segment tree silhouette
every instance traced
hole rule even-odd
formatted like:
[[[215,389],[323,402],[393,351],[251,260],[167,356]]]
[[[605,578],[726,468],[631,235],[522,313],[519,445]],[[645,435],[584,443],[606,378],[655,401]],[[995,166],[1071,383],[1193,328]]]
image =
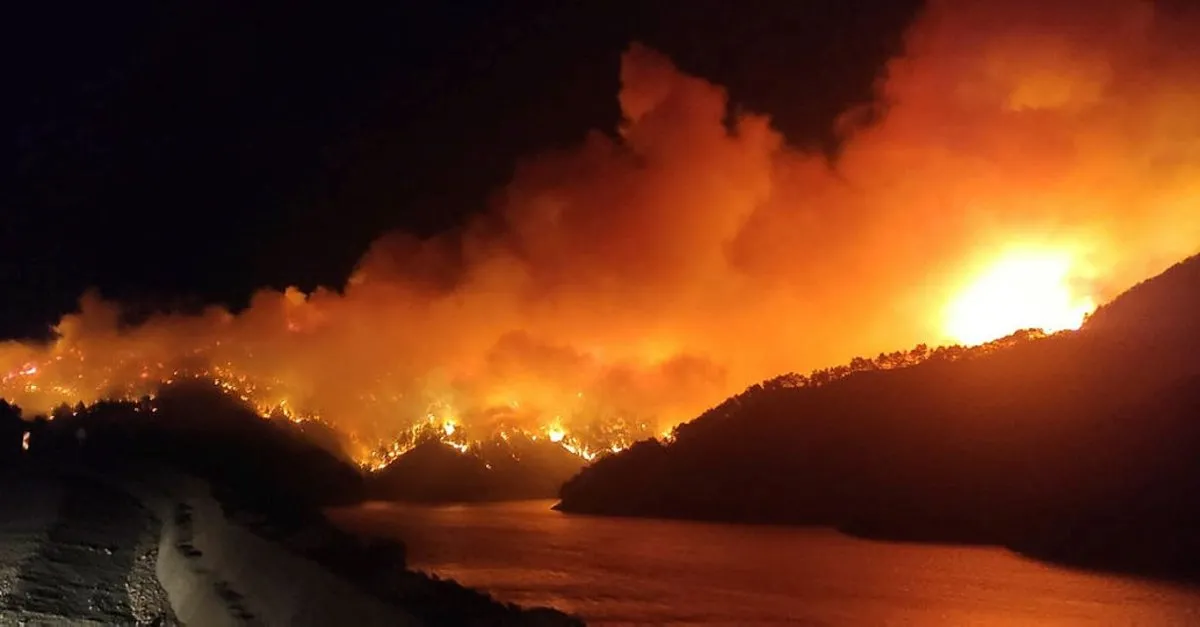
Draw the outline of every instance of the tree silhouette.
[[[1200,477],[1200,325],[1190,305],[1200,293],[1199,256],[1159,277],[1167,284],[1144,284],[1102,309],[1081,331],[1050,334],[1028,329],[979,346],[918,346],[800,375],[791,372],[750,387],[677,428],[671,444],[640,446],[596,462],[562,487],[560,508],[569,511],[834,526],[859,535],[898,539],[1000,544],[1031,554],[1083,565],[1149,573],[1200,576],[1200,502],[1193,499]]]
[[[17,406],[9,403],[5,400],[0,399],[0,463],[12,462],[18,459],[22,453],[22,441],[25,431],[25,424],[21,416],[21,409]]]

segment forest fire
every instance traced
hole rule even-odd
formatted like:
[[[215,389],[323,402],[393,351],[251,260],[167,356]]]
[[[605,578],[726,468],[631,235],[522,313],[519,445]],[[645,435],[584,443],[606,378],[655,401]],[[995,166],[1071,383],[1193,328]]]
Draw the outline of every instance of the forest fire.
[[[159,387],[189,380],[209,382],[223,393],[248,404],[264,418],[286,420],[297,423],[313,421],[329,424],[318,412],[295,409],[280,381],[260,382],[238,371],[232,364],[214,365],[198,370],[166,369],[162,363],[125,369],[138,374],[131,379],[113,380],[110,368],[97,387],[86,388],[88,360],[78,351],[70,353],[73,359],[58,355],[45,364],[27,363],[0,378],[0,396],[45,413],[51,421],[59,412],[77,413],[78,407],[100,401],[153,402]],[[601,453],[621,451],[635,440],[650,437],[647,424],[631,430],[622,424],[608,425],[608,434],[597,442],[587,442],[563,428],[560,417],[537,431],[509,425],[494,433],[470,432],[449,415],[451,411],[442,404],[440,417],[432,405],[430,412],[386,439],[381,436],[371,440],[357,433],[348,433],[353,449],[349,451],[363,468],[374,471],[383,469],[391,462],[424,441],[434,440],[465,454],[480,447],[486,439],[499,439],[506,442],[519,437],[533,442],[544,438],[589,462]],[[379,399],[364,401],[368,407]]]
[[[1049,332],[1078,328],[1094,306],[1199,248],[1200,155],[1196,152],[1200,41],[1176,27],[1178,16],[1149,2],[1105,0],[1080,8],[1068,3],[932,1],[879,81],[878,105],[848,111],[837,127],[843,142],[837,157],[789,145],[766,116],[742,112],[723,88],[679,71],[665,56],[633,44],[620,64],[620,127],[591,134],[580,145],[525,160],[492,206],[459,229],[429,238],[391,232],[372,243],[343,287],[308,291],[263,289],[238,313],[215,307],[195,316],[169,312],[127,325],[120,306],[91,293],[57,325],[58,338],[48,345],[15,343],[0,346],[0,394],[34,413],[105,398],[137,398],[182,377],[210,380],[267,416],[324,421],[358,442],[361,463],[378,468],[428,436],[464,451],[495,438],[543,438],[587,459],[666,432],[754,382],[920,344],[978,344],[1031,326]]]
[[[1078,294],[1071,284],[1072,261],[1067,255],[1018,251],[1001,257],[970,285],[950,305],[947,315],[947,332],[964,345],[974,345],[1005,336],[1017,329],[1039,329],[1048,333],[1079,328],[1088,314],[1095,310],[1097,304],[1090,296]]]

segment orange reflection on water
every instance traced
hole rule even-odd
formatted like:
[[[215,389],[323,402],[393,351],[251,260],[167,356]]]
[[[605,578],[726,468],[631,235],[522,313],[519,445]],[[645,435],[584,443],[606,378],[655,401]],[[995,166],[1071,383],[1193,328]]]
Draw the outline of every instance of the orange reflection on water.
[[[846,537],[829,530],[560,515],[550,510],[548,501],[481,505],[430,507],[379,504],[333,511],[334,521],[351,530],[405,539],[413,566],[490,591],[503,600],[532,605],[549,605],[579,615],[591,625],[686,623],[696,625],[829,625],[1012,626],[1200,625],[1200,589],[1062,569],[1027,560],[1002,549],[870,542]]]

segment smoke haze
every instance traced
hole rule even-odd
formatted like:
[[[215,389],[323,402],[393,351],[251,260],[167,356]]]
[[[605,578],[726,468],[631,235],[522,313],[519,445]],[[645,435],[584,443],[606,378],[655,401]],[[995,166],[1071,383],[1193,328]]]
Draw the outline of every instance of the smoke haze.
[[[201,316],[159,316],[133,328],[121,328],[119,306],[90,295],[58,325],[59,341],[48,347],[11,344],[0,350],[7,396],[35,411],[114,394],[179,372],[218,368],[259,404],[311,411],[370,442],[433,414],[481,434],[509,423],[541,430],[554,423],[576,433],[595,423],[622,421],[658,433],[756,381],[790,370],[803,371],[920,343],[945,344],[947,304],[991,263],[1011,251],[1043,251],[1068,258],[1071,290],[1100,302],[1200,247],[1200,41],[1197,14],[1132,0],[1071,1],[932,1],[907,34],[905,51],[880,73],[877,101],[846,112],[838,126],[844,140],[836,160],[788,146],[764,114],[732,114],[723,88],[682,73],[663,54],[634,43],[622,57],[620,103],[624,119],[616,133],[592,132],[580,146],[527,158],[493,203],[459,231],[424,240],[400,233],[384,234],[365,252],[354,275],[338,291],[261,291],[238,316],[215,308]]]

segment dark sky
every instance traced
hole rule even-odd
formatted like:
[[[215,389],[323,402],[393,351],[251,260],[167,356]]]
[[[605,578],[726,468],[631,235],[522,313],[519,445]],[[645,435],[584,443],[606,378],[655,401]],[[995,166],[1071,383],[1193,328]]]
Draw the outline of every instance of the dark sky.
[[[161,306],[218,301],[238,307],[257,286],[339,286],[370,241],[389,228],[428,234],[460,224],[464,215],[484,209],[488,194],[506,181],[519,157],[579,141],[589,128],[611,129],[616,124],[619,53],[635,39],[665,52],[683,69],[728,86],[735,105],[769,113],[792,143],[828,145],[830,120],[848,104],[869,98],[872,79],[916,10],[917,0],[701,0],[382,3],[234,0],[128,0],[28,3],[10,23],[18,56],[5,88],[16,158],[0,188],[0,279],[6,303],[0,310],[0,336],[35,335],[73,306],[82,289],[95,285],[107,296]]]

